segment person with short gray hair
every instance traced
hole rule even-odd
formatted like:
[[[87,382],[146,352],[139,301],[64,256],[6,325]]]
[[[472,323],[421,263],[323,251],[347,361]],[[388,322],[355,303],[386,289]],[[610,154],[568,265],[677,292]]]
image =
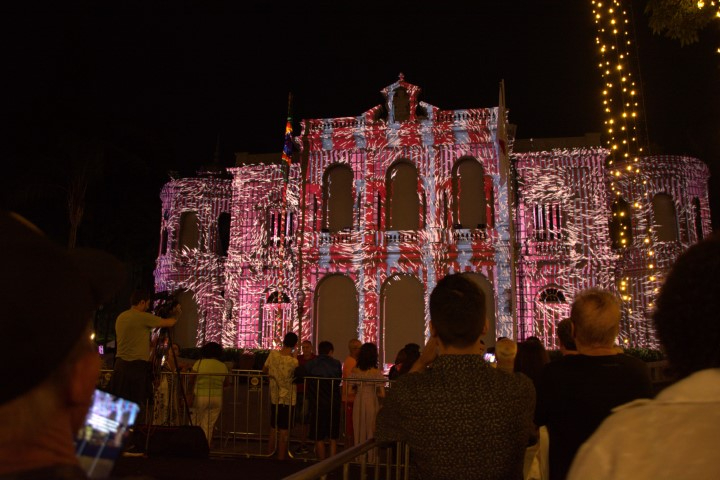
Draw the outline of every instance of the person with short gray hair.
[[[571,308],[571,320],[578,354],[565,356],[559,360],[545,364],[538,383],[538,399],[534,422],[539,426],[547,426],[549,437],[549,471],[551,480],[565,478],[578,448],[593,432],[614,407],[639,398],[651,398],[652,392],[648,367],[640,360],[615,351],[615,342],[618,337],[621,314],[619,301],[615,295],[605,290],[594,288],[577,293]]]

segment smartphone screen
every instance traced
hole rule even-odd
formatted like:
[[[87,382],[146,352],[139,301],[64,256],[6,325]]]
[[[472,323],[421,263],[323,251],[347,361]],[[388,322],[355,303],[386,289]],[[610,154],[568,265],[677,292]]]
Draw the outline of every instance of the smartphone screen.
[[[485,353],[484,356],[484,360],[489,363],[494,363],[496,362],[496,358],[494,354],[490,353]]]
[[[112,395],[106,392],[95,390],[92,405],[87,414],[85,423],[76,436],[76,454],[82,467],[86,472],[89,478],[104,478],[108,477],[128,435],[128,430],[134,423],[139,411],[138,404]]]

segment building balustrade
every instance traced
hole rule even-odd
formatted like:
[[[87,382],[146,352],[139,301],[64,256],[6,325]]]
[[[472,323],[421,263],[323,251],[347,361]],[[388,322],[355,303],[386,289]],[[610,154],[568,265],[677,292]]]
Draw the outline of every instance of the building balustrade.
[[[524,244],[524,255],[569,255],[570,251],[570,246],[566,244],[561,240],[554,241],[529,241]]]

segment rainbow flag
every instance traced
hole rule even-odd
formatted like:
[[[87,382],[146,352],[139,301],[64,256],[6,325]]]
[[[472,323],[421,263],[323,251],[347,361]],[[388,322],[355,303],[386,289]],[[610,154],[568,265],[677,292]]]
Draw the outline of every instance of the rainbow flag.
[[[290,166],[292,162],[293,147],[292,132],[293,134],[291,119],[289,116],[288,118],[285,131],[285,137],[282,155],[282,160],[286,162]]]

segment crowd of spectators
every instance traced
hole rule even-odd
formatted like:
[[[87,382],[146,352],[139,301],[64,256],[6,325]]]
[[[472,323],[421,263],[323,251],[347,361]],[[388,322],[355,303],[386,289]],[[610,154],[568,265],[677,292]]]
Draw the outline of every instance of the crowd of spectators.
[[[335,455],[343,421],[352,433],[345,446],[374,437],[380,442],[407,442],[415,474],[424,479],[593,479],[720,478],[720,465],[713,456],[720,439],[720,292],[720,237],[714,236],[689,248],[674,264],[659,293],[652,322],[677,381],[654,396],[647,366],[617,349],[621,311],[616,295],[594,287],[574,295],[570,317],[556,325],[562,357],[551,362],[541,340],[531,337],[519,342],[501,337],[494,346],[497,363],[485,361],[482,337],[488,330],[483,292],[462,274],[450,274],[439,281],[430,296],[430,336],[423,349],[409,343],[397,357],[392,385],[379,367],[377,345],[352,340],[344,363],[334,358],[334,346],[325,340],[319,343],[317,357],[308,346],[299,365],[296,334],[286,333],[281,349],[270,352],[263,369],[269,377],[271,402],[269,451],[284,459],[288,452],[288,437],[301,379],[306,406],[301,422],[308,424],[318,459],[326,457],[326,441]],[[50,302],[26,302],[18,309],[16,300],[28,298],[27,281],[2,281],[1,293],[9,310],[1,319],[9,342],[1,363],[6,384],[0,395],[0,478],[87,478],[76,459],[72,438],[82,424],[99,374],[99,359],[89,335],[92,312],[116,291],[124,278],[120,262],[100,252],[69,252],[47,241],[35,227],[15,215],[0,214],[0,256],[15,278],[48,282],[58,290]],[[193,418],[210,438],[220,407],[228,370],[221,360],[223,347],[211,342],[202,347],[202,358],[193,364]],[[131,343],[119,343],[114,388],[147,398],[145,362],[147,357],[134,358]],[[118,318],[127,338],[146,339],[147,329],[159,322],[145,314],[148,299],[137,297],[131,309]],[[25,365],[13,360],[22,352],[39,343],[53,354],[57,362]],[[167,368],[180,370],[174,344],[169,346],[174,355]],[[140,391],[133,391],[128,380],[138,374]],[[133,318],[142,333],[130,334]]]

